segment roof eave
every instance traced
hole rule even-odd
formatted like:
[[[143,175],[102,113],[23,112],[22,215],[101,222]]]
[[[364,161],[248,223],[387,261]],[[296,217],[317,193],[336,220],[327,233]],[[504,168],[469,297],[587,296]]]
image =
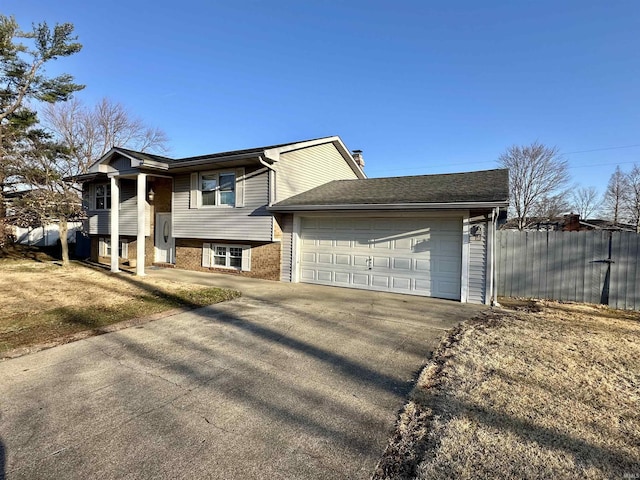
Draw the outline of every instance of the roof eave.
[[[267,208],[270,211],[279,212],[318,211],[359,210],[424,210],[445,209],[450,210],[454,209],[459,210],[504,207],[508,207],[508,201],[493,201],[491,202],[457,202],[435,203],[408,203],[386,204],[347,204],[325,205],[273,205]]]

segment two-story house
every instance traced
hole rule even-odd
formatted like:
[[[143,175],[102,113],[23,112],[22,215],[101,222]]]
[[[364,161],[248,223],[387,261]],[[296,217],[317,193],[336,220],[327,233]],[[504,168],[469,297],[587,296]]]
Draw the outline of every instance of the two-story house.
[[[306,141],[178,159],[114,148],[94,164],[81,178],[87,211],[92,260],[110,263],[112,271],[118,271],[124,261],[135,268],[137,275],[144,275],[145,267],[154,264],[194,270],[226,272],[272,280],[303,282],[414,294],[486,303],[491,300],[493,271],[493,234],[498,211],[508,203],[508,178],[506,170],[374,179],[365,178],[361,151],[350,152],[338,136]]]

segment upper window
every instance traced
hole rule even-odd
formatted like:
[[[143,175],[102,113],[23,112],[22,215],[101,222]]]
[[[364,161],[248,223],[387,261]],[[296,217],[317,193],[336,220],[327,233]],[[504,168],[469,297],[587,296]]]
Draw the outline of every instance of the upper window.
[[[100,184],[95,186],[95,210],[105,210],[111,208],[111,186],[108,184]]]
[[[231,206],[235,205],[235,173],[205,173],[201,175],[201,182],[200,187],[202,195],[202,206],[218,206],[222,205]]]

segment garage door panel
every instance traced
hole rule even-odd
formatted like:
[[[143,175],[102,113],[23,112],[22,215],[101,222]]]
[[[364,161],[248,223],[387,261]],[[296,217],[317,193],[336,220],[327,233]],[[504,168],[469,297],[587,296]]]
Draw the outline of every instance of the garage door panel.
[[[301,268],[300,273],[301,279],[304,281],[315,280],[316,278],[316,271],[313,269]]]
[[[403,290],[407,291],[411,290],[412,279],[408,278],[394,277],[392,281],[392,287],[397,290]]]
[[[355,266],[364,267],[368,267],[368,264],[369,256],[357,255],[353,255],[353,265]]]
[[[396,251],[401,250],[407,251],[411,251],[413,248],[412,238],[397,238],[393,240],[393,246]]]
[[[391,264],[391,260],[389,257],[385,257],[373,256],[372,259],[372,264],[374,268],[381,268],[386,269],[390,268]]]
[[[427,259],[417,259],[414,261],[415,267],[415,271],[420,272],[429,272],[430,270],[430,261]]]
[[[335,261],[336,265],[351,265],[351,255],[345,254],[336,254],[335,257]]]
[[[307,252],[303,251],[301,255],[301,260],[306,263],[316,263],[316,253],[314,252]]]
[[[373,243],[373,248],[376,249],[383,249],[388,250],[392,249],[392,242],[389,240],[380,240],[376,239]]]
[[[365,274],[354,273],[353,275],[352,273],[352,284],[358,286],[368,286],[369,284],[369,275]]]
[[[438,273],[447,273],[452,274],[453,277],[457,276],[459,272],[459,262],[455,259],[445,260],[447,259],[439,259],[436,263],[437,267],[435,271]]]
[[[459,284],[453,281],[449,282],[443,281],[436,282],[436,293],[440,296],[447,298],[459,298]]]
[[[317,270],[317,279],[318,281],[327,282],[331,282],[333,276],[331,271],[325,270]]]
[[[332,264],[333,262],[333,255],[329,253],[318,253],[317,258],[317,263],[322,264]]]
[[[389,288],[390,280],[389,276],[372,275],[372,280],[371,282],[372,286],[377,287]]]
[[[301,221],[301,281],[321,284],[348,286],[359,288],[459,299],[460,291],[462,228],[461,220],[431,220],[412,218],[324,218],[313,221]]]
[[[335,272],[334,279],[335,282],[338,283],[348,285],[350,284],[350,280],[351,276],[349,273],[339,272]]]
[[[393,258],[393,268],[396,270],[410,270],[412,266],[412,260],[409,258]]]

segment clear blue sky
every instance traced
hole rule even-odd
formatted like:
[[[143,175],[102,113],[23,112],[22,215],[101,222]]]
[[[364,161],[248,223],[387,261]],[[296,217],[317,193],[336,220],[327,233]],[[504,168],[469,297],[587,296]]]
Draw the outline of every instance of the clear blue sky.
[[[90,103],[106,96],[120,102],[151,125],[164,129],[170,138],[171,156],[188,156],[339,134],[350,149],[363,149],[369,177],[453,172],[494,168],[498,156],[510,145],[535,141],[558,146],[570,163],[573,182],[603,190],[617,163],[626,171],[640,159],[640,1],[632,1],[512,1],[352,1],[282,0],[262,1],[168,1],[2,0],[2,13],[15,15],[22,27],[38,21],[74,23],[84,49],[76,57],[58,60],[49,73],[69,72],[88,87],[77,96]]]

